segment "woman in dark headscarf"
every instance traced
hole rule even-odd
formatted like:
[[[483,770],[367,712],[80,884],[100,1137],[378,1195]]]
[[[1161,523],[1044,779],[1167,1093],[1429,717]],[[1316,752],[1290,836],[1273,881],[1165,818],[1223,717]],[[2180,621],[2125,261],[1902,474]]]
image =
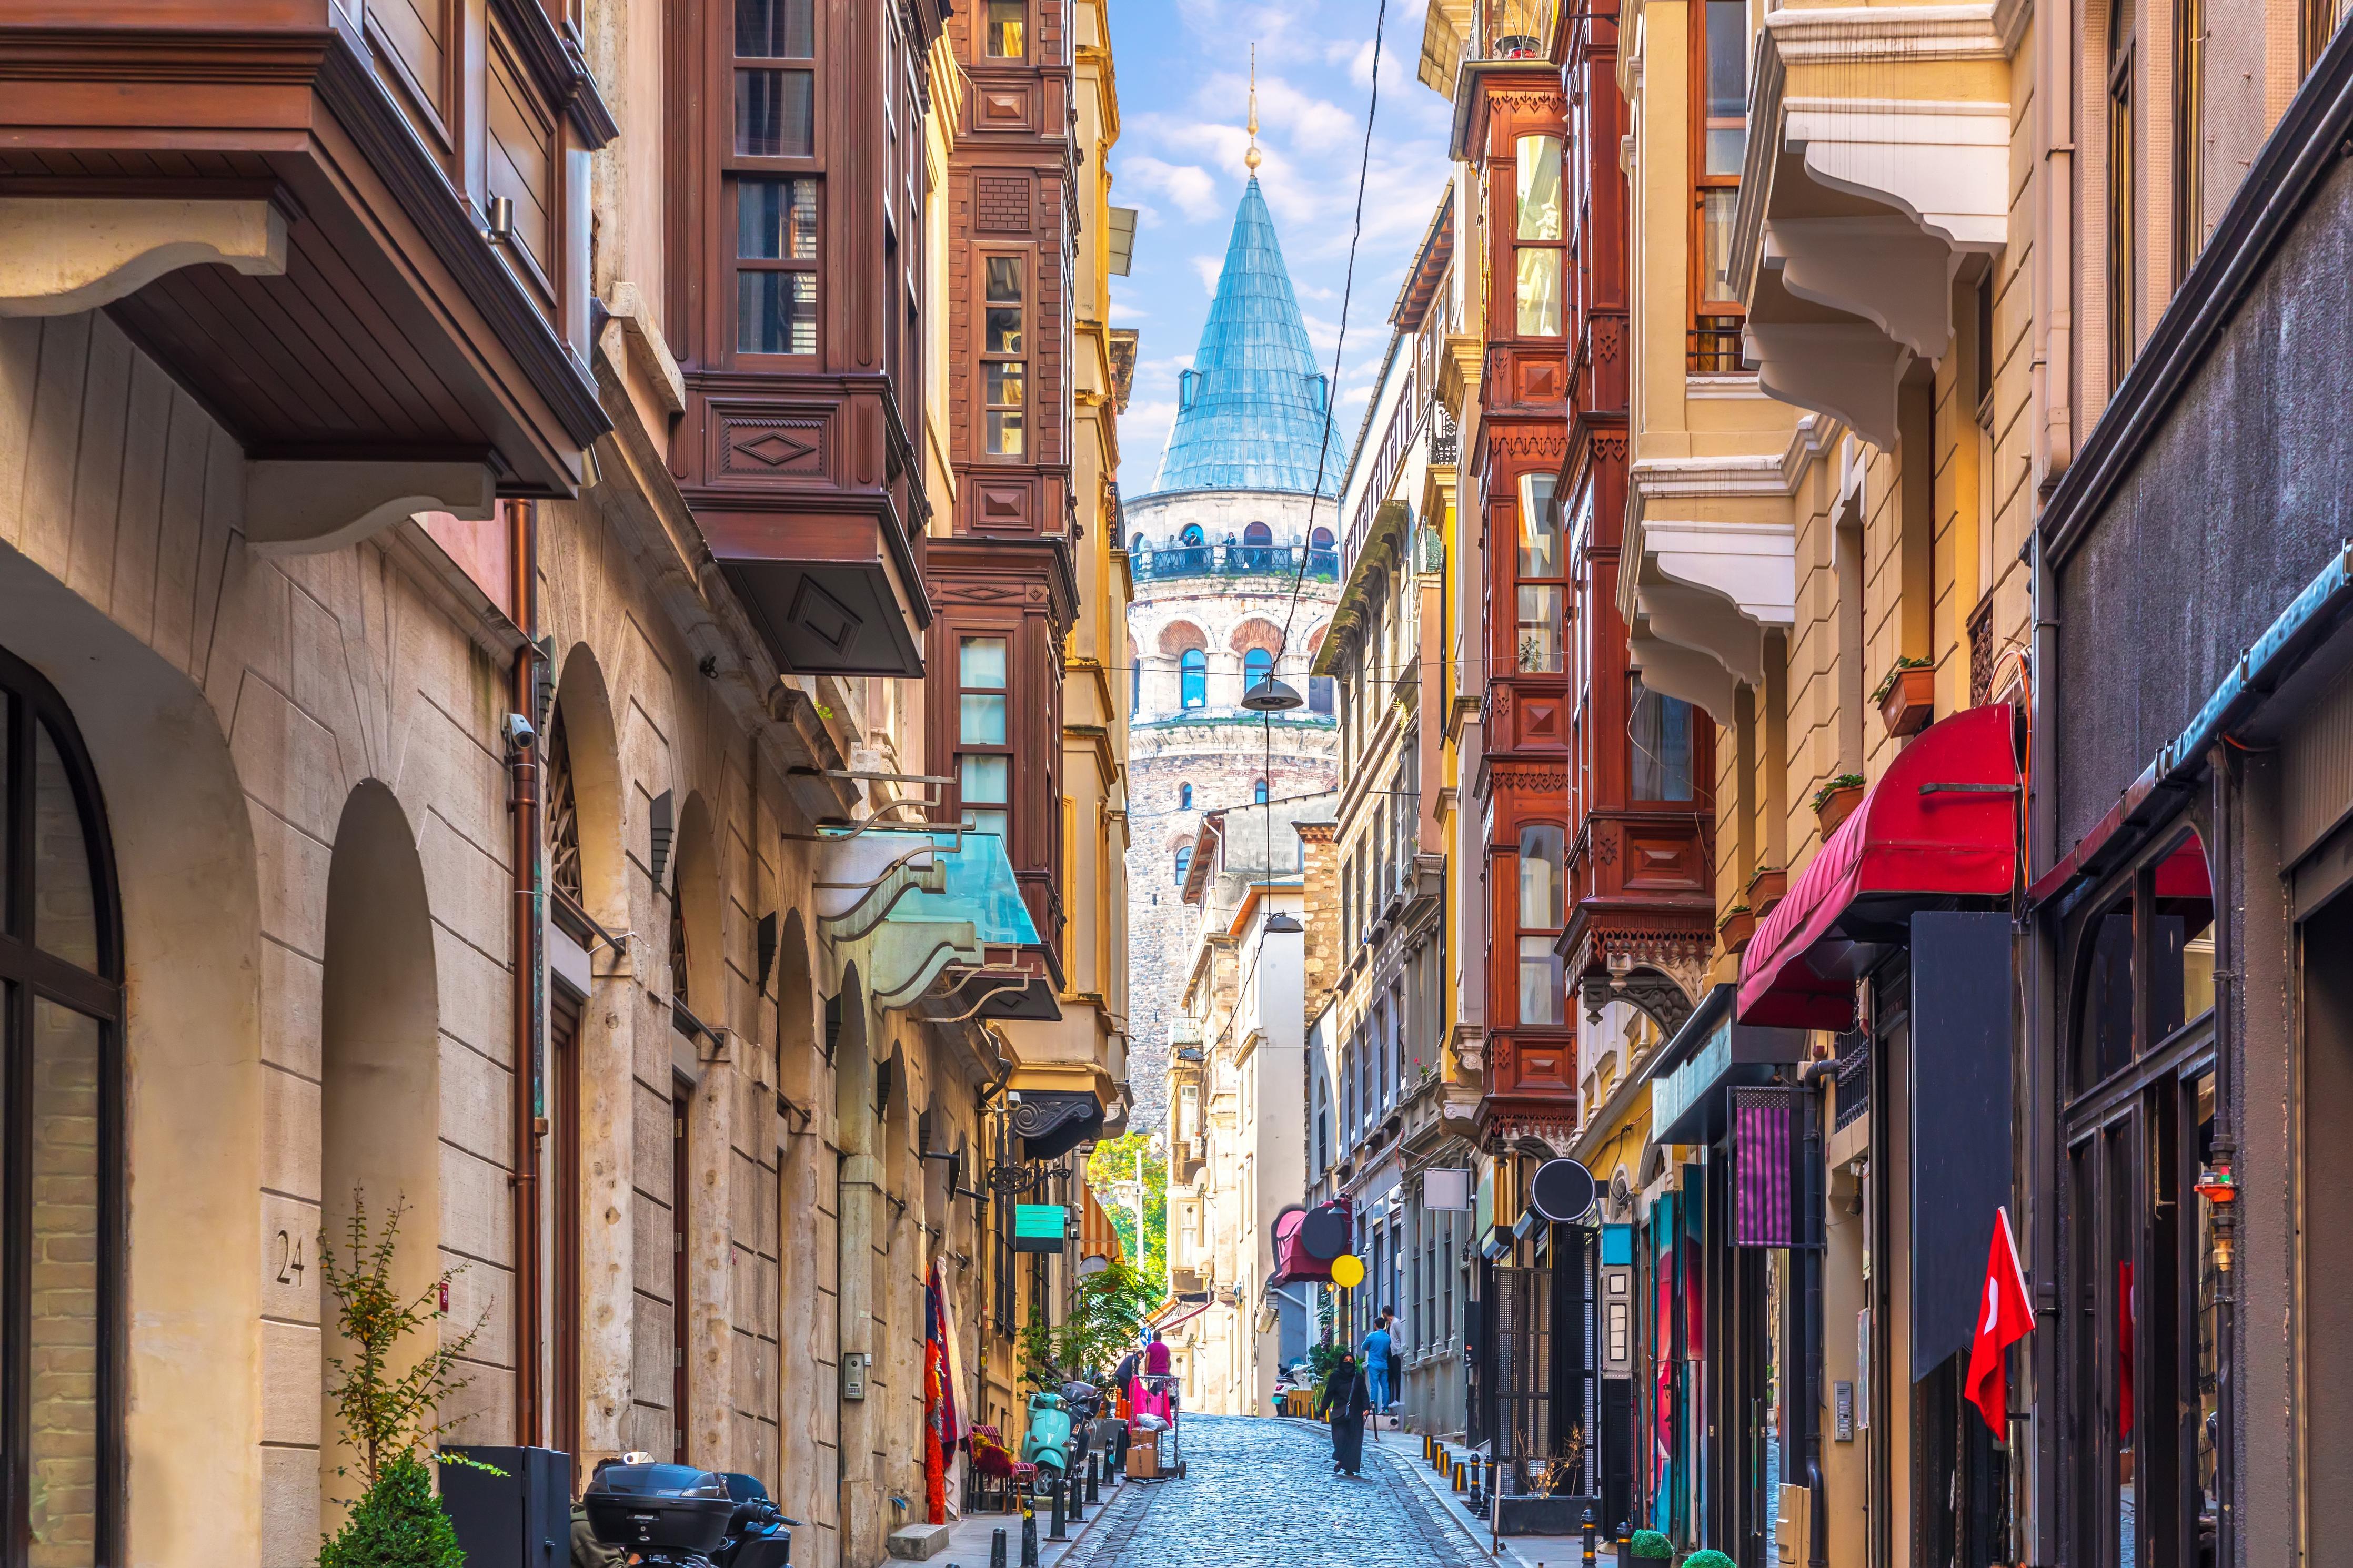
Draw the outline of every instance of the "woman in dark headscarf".
[[[1372,1405],[1368,1384],[1353,1352],[1344,1351],[1341,1359],[1324,1381],[1321,1401],[1324,1414],[1331,1426],[1335,1472],[1356,1477],[1361,1467],[1365,1421]]]

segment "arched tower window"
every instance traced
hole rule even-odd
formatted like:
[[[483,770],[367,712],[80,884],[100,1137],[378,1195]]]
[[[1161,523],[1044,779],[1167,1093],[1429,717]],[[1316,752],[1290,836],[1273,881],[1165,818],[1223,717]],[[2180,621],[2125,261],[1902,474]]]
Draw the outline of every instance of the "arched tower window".
[[[1271,545],[1272,542],[1272,530],[1265,521],[1253,521],[1246,525],[1243,534],[1243,542],[1246,545],[1258,546]]]
[[[1192,849],[1189,845],[1176,848],[1174,858],[1174,879],[1180,887],[1186,880],[1192,857]]]
[[[1329,550],[1335,547],[1335,535],[1328,527],[1319,526],[1313,530],[1310,538],[1311,548],[1317,550]]]
[[[0,902],[0,1048],[7,1089],[0,1128],[9,1157],[0,1163],[0,1353],[7,1406],[0,1420],[12,1435],[39,1429],[32,1444],[8,1444],[0,1540],[83,1543],[69,1554],[90,1563],[119,1560],[121,1481],[119,1365],[121,1156],[120,1097],[121,947],[111,845],[96,776],[65,702],[34,669],[0,652],[0,868],[18,895]]]
[[[1269,801],[1269,781],[1263,774],[1255,781],[1254,791],[1254,803],[1263,805]]]
[[[1179,540],[1181,545],[1189,547],[1202,545],[1205,542],[1205,535],[1199,524],[1186,524],[1180,531]]]
[[[1244,674],[1244,688],[1246,691],[1267,679],[1271,671],[1273,661],[1271,652],[1263,648],[1251,648],[1245,655],[1243,667]]]
[[[1193,805],[1193,787],[1188,782],[1180,784],[1179,799],[1180,809],[1190,810]]]
[[[1180,658],[1180,693],[1181,706],[1186,709],[1195,709],[1206,706],[1206,653],[1201,648],[1187,649]]]

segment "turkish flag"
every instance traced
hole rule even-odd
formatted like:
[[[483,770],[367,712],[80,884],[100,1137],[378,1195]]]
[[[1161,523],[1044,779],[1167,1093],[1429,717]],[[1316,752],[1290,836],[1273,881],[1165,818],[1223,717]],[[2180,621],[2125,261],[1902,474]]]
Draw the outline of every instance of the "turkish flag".
[[[2033,1328],[2033,1312],[2006,1209],[1998,1207],[1982,1296],[1979,1321],[1972,1346],[1967,1380],[1968,1398],[1976,1405],[1998,1440],[2007,1440],[2007,1394],[2005,1351]]]

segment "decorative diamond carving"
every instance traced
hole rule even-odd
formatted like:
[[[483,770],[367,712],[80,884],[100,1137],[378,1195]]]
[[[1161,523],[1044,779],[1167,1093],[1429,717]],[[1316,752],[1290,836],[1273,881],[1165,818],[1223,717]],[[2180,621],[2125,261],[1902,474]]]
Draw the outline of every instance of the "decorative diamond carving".
[[[838,656],[846,657],[864,621],[814,577],[803,576],[786,614],[792,627],[818,642]]]

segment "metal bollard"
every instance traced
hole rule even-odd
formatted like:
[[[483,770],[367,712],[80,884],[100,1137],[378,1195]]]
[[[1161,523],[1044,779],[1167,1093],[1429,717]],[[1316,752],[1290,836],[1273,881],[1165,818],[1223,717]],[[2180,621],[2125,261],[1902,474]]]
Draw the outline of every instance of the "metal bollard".
[[[1081,1478],[1073,1476],[1068,1481],[1069,1515],[1070,1521],[1074,1524],[1082,1523],[1085,1519],[1084,1496],[1085,1487]]]
[[[1589,1505],[1583,1510],[1581,1521],[1581,1568],[1595,1568],[1597,1561],[1596,1548],[1597,1519],[1594,1508]]]
[[[1022,1511],[1021,1534],[1021,1568],[1039,1568],[1039,1542],[1037,1524],[1030,1500],[1025,1497]]]
[[[1050,1514],[1050,1531],[1045,1540],[1054,1542],[1066,1542],[1069,1538],[1065,1531],[1064,1479],[1058,1474],[1053,1482]]]
[[[1000,1528],[993,1531],[989,1568],[1008,1568],[1008,1543],[1006,1531]]]
[[[1466,1490],[1465,1464],[1458,1458],[1451,1463],[1451,1480],[1452,1489],[1459,1494]]]
[[[1091,1456],[1087,1479],[1086,1500],[1090,1506],[1100,1502],[1099,1486],[1104,1456],[1099,1454]]]

